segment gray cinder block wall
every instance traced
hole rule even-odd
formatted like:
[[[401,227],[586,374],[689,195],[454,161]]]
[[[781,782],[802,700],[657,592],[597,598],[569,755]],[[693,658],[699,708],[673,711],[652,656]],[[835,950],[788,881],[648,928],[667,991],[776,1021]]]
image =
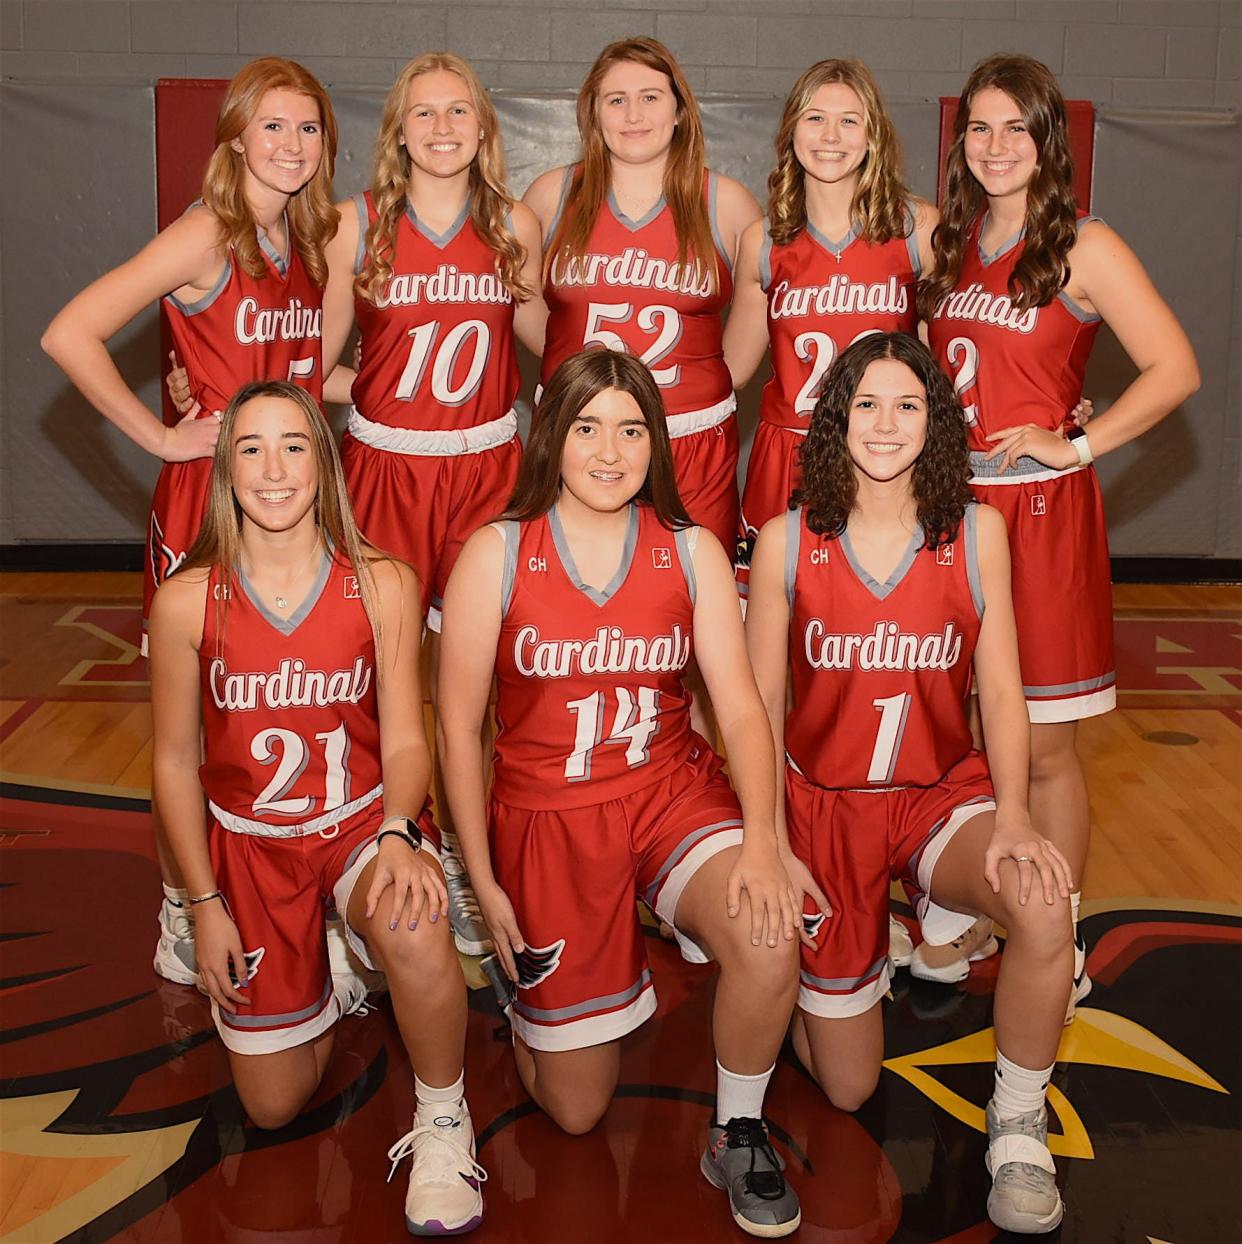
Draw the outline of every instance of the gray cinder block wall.
[[[654,35],[672,47],[699,92],[784,94],[798,72],[816,58],[855,53],[870,63],[889,97],[931,98],[959,90],[966,72],[978,58],[995,50],[1022,50],[1038,57],[1057,73],[1067,96],[1114,104],[1157,107],[1242,106],[1242,0],[468,0],[377,3],[361,0],[0,0],[0,77],[15,82],[152,82],[160,76],[228,77],[255,55],[276,52],[299,58],[331,87],[387,85],[409,54],[446,46],[470,58],[489,87],[534,90],[576,89],[596,52],[609,40],[632,34]],[[1242,410],[1242,223],[1240,219],[1228,387],[1230,410],[1228,456],[1242,463],[1237,411]]]

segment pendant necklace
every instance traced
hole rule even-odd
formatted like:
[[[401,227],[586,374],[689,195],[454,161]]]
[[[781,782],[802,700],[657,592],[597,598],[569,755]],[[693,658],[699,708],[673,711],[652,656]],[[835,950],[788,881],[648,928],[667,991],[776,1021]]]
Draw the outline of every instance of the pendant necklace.
[[[283,610],[288,609],[288,601],[285,596],[278,594],[274,598],[275,604],[278,609]],[[314,558],[315,554],[320,552],[321,545],[317,543],[312,552],[311,558],[298,570],[299,577]]]

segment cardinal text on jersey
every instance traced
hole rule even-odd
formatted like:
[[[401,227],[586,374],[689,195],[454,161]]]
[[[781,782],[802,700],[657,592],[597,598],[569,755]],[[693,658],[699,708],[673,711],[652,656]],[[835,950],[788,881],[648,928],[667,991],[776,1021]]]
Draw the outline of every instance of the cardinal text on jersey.
[[[946,623],[942,632],[922,635],[902,632],[897,622],[879,621],[868,635],[829,633],[822,619],[812,617],[806,624],[804,638],[806,658],[812,668],[823,670],[899,671],[948,670],[956,665],[962,649],[962,636],[953,622]]]
[[[543,640],[536,625],[527,625],[519,629],[514,640],[514,655],[517,668],[524,676],[544,678],[564,678],[580,675],[618,674],[680,671],[689,663],[692,647],[691,636],[675,623],[667,635],[647,636],[627,636],[620,626],[600,627],[589,640]]]
[[[228,711],[250,711],[258,708],[279,709],[294,707],[325,707],[336,704],[357,704],[366,695],[372,680],[373,666],[362,656],[358,656],[351,668],[328,671],[308,668],[300,658],[283,658],[273,672],[259,671],[229,672],[225,660],[219,657],[213,660],[209,669],[209,684],[213,699],[218,708]]]

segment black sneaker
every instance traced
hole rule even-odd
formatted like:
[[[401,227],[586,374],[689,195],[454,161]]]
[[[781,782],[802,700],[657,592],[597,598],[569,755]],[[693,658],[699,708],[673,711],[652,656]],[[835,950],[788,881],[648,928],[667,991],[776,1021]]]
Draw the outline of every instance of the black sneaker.
[[[728,1191],[733,1219],[748,1234],[765,1238],[778,1238],[792,1233],[800,1225],[801,1215],[797,1195],[784,1179],[782,1161],[770,1144],[766,1127],[760,1119],[734,1118],[724,1128],[714,1124],[710,1129],[708,1145],[701,1159],[700,1168],[704,1176],[713,1186]]]

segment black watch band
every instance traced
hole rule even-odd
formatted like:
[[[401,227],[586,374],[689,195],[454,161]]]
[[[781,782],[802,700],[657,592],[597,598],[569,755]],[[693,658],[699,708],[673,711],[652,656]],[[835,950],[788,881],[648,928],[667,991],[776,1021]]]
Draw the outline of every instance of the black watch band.
[[[395,817],[385,821],[377,837],[377,844],[386,837],[391,836],[399,837],[404,841],[416,852],[421,850],[423,842],[423,836],[417,822],[407,817]]]

